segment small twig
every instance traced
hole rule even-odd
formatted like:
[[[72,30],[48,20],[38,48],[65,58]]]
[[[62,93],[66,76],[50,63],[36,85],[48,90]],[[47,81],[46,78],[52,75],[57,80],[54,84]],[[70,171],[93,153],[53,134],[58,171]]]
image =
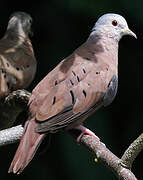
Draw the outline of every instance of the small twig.
[[[131,169],[133,163],[135,159],[138,155],[143,149],[143,132],[128,148],[124,153],[121,159],[121,165],[129,169]]]

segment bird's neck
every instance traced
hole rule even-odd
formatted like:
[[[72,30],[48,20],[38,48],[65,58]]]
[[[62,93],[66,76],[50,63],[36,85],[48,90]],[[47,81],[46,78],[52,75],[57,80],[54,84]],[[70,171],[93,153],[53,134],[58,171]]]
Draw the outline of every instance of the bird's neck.
[[[100,53],[101,55],[101,53],[106,55],[112,59],[118,60],[118,41],[108,36],[103,35],[102,37],[102,34],[98,35],[94,34],[91,33],[91,34],[87,40],[87,45],[92,47],[93,51],[95,51],[96,56],[97,55]]]
[[[114,43],[114,47],[115,45],[118,50],[118,46],[119,40],[115,38],[112,38],[114,37],[110,35],[110,34],[109,32],[106,36],[104,32],[103,34],[102,31],[99,33],[98,33],[95,31],[94,31],[92,32],[91,33],[88,39],[87,40],[88,43],[95,44],[95,45],[101,43],[104,45],[102,46],[109,46],[111,42],[113,45]]]
[[[3,39],[5,39],[8,43],[9,41],[10,45],[18,47],[22,45],[27,39],[27,38],[24,32],[23,33],[20,29],[16,28],[10,28],[9,30],[8,28]]]
[[[9,39],[10,41],[14,41],[13,40],[18,42],[21,43],[24,41],[27,36],[24,31],[22,27],[22,24],[20,22],[17,22],[13,23],[9,25],[8,26],[5,36],[5,38]]]
[[[94,35],[89,37],[85,44],[87,51],[88,56],[90,56],[93,63],[94,61],[96,65],[97,63],[97,59],[99,64],[106,64],[108,67],[108,65],[114,69],[118,70],[117,69],[118,65],[118,42],[114,39],[110,38],[107,36],[96,36]],[[116,73],[117,75],[117,72]]]

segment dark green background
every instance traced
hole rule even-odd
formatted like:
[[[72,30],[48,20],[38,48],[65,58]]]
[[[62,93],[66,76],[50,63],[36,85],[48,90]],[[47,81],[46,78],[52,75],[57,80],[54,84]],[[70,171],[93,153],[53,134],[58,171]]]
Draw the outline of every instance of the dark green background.
[[[85,122],[86,126],[95,132],[112,152],[120,157],[128,146],[143,130],[143,46],[143,1],[141,0],[136,1],[132,0],[121,0],[119,1],[111,0],[52,0],[50,1],[42,1],[38,3],[30,1],[19,1],[15,4],[13,1],[1,2],[0,11],[0,36],[2,37],[5,31],[10,14],[16,11],[24,11],[30,13],[33,18],[33,27],[34,35],[31,40],[33,44],[38,63],[38,70],[34,81],[30,88],[30,90],[50,71],[64,58],[70,54],[76,48],[86,40],[97,18],[105,13],[112,12],[121,14],[125,17],[131,30],[137,34],[138,38],[137,40],[128,36],[123,38],[120,43],[119,50],[119,87],[117,96],[113,103],[108,108],[103,108],[93,115]],[[116,177],[106,168],[100,163],[94,163],[94,156],[80,146],[66,133],[60,133],[54,135],[51,141],[51,145],[46,153],[36,156],[30,164],[21,175],[17,176],[7,173],[11,161],[14,155],[17,145],[11,145],[0,148],[0,179],[21,179],[56,180],[60,179],[77,180],[95,180],[116,179]],[[133,165],[133,171],[139,179],[143,179],[143,153],[140,154]]]

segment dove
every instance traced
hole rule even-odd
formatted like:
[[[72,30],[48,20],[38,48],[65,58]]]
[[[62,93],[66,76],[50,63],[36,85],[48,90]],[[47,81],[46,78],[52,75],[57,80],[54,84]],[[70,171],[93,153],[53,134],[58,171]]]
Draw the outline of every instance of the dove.
[[[103,106],[109,105],[114,99],[117,92],[118,82],[118,44],[123,35],[129,35],[136,38],[136,36],[128,27],[126,20],[120,15],[112,13],[110,14],[106,14],[100,17],[95,24],[87,40],[70,55],[59,63],[33,90],[29,102],[29,117],[24,126],[24,132],[13,160],[9,169],[9,172],[20,174],[33,158],[40,144],[47,134],[57,132],[63,130],[67,131],[73,129],[79,129],[81,133],[77,141],[80,142],[80,137],[84,134],[88,134],[95,137],[98,141],[100,139],[91,131],[82,125],[83,121],[90,115]]]
[[[33,79],[35,75],[36,69],[36,61],[33,49],[29,36],[31,33],[31,29],[32,19],[30,15],[24,12],[15,12],[10,16],[8,24],[7,29],[2,39],[0,39],[0,98],[6,96],[11,92],[18,89],[26,88],[29,86]]]

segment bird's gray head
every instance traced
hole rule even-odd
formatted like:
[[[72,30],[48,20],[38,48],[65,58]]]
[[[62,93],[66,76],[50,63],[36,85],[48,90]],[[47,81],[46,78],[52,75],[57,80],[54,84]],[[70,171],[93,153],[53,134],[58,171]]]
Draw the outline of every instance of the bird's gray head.
[[[9,20],[7,29],[8,31],[12,31],[17,33],[22,36],[24,36],[24,37],[29,35],[31,33],[31,29],[32,19],[30,15],[24,12],[17,12],[13,13],[10,17],[10,20]]]
[[[122,16],[117,14],[109,13],[110,14],[106,14],[100,17],[93,28],[92,31],[91,35],[94,35],[94,33],[98,34],[99,33],[100,35],[107,36],[113,38],[118,41],[122,38],[122,36],[126,35],[130,35],[136,38],[136,37],[135,33],[134,33],[130,30],[126,21]]]

